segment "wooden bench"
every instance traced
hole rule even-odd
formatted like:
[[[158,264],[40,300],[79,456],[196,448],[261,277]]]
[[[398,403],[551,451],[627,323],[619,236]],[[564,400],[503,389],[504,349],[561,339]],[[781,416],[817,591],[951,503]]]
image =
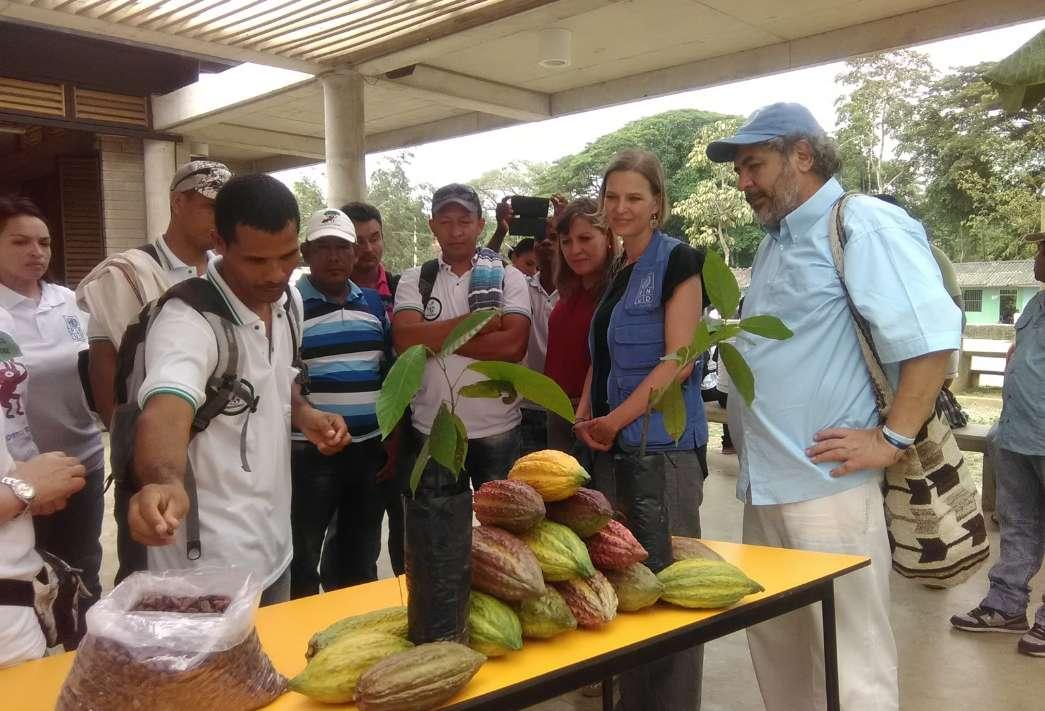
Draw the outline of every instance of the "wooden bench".
[[[980,376],[985,374],[1003,376],[1005,368],[1005,356],[1010,344],[1006,341],[964,338],[962,342],[962,348],[959,358],[958,373],[952,387],[952,391],[960,392],[979,385]]]
[[[982,424],[970,424],[965,427],[953,430],[959,448],[964,451],[984,453],[985,449],[985,438],[991,426]],[[727,412],[716,402],[705,402],[705,413],[708,421],[723,424],[727,423]]]

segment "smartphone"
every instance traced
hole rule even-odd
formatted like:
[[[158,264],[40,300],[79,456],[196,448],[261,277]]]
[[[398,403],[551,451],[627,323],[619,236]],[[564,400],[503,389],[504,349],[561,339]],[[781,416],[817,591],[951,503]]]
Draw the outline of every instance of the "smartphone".
[[[509,234],[515,236],[543,237],[547,228],[547,224],[550,206],[550,199],[537,197],[513,195],[509,200],[512,210],[513,216],[509,223]]]

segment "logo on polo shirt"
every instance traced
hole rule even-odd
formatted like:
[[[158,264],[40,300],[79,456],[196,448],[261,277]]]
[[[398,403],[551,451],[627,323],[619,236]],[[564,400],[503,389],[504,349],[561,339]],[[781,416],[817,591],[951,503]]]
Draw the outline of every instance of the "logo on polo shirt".
[[[86,342],[86,338],[83,331],[79,319],[75,316],[67,315],[63,317],[66,325],[67,330],[72,340],[80,342]]]
[[[430,297],[425,307],[424,314],[424,319],[428,321],[433,321],[437,319],[441,313],[442,305],[438,298]]]
[[[256,395],[254,387],[251,382],[241,377],[234,387],[234,392],[232,396],[226,404],[222,411],[222,415],[233,416],[238,415],[248,411],[252,413],[257,410],[259,399]]]

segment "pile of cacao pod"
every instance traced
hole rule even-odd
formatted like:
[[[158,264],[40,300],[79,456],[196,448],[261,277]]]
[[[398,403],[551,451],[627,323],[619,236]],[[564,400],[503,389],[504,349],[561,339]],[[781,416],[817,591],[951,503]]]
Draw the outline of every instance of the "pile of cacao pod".
[[[407,607],[391,607],[343,619],[312,635],[305,654],[308,663],[303,671],[289,681],[288,688],[316,700],[329,703],[345,703],[354,701],[362,711],[419,711],[436,707],[454,696],[476,674],[486,657],[464,645],[451,642],[438,642],[414,646],[407,638]]]
[[[619,612],[636,612],[660,601],[691,608],[717,608],[730,606],[745,596],[763,588],[696,539],[673,538],[673,556],[676,562],[656,575],[642,563],[649,555],[624,524],[614,519],[614,511],[603,493],[583,487],[591,478],[574,457],[555,450],[544,450],[519,458],[506,480],[484,483],[474,495],[473,508],[480,525],[472,531],[472,595],[469,622],[471,646],[491,658],[520,649],[524,638],[547,638],[578,628],[598,628],[611,622]]]

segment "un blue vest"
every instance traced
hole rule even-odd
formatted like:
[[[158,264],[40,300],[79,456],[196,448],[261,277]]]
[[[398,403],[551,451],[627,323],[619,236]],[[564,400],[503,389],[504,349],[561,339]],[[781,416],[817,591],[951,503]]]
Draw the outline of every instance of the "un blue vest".
[[[611,366],[607,386],[608,404],[611,410],[618,407],[660,362],[666,351],[664,325],[665,311],[661,303],[663,284],[670,253],[681,242],[656,230],[644,252],[634,267],[624,296],[615,306],[611,315],[608,338]],[[695,364],[691,376],[681,385],[686,409],[686,427],[677,444],[666,432],[660,411],[653,412],[649,424],[646,447],[647,451],[691,450],[707,443],[708,433],[700,387],[703,355]],[[643,420],[641,416],[621,430],[617,441],[624,450],[638,450],[642,441]]]

